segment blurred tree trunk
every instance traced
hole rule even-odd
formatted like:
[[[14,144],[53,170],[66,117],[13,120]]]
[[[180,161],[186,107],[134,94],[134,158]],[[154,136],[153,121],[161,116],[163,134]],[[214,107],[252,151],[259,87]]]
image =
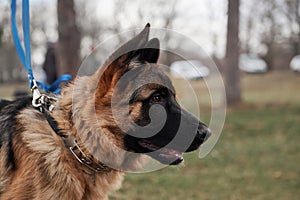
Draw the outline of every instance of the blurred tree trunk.
[[[279,14],[273,11],[278,7],[278,6],[276,1],[270,0],[265,0],[263,5],[266,7],[266,10],[262,16],[262,21],[266,21],[268,23],[265,23],[261,43],[265,45],[267,48],[267,52],[264,57],[265,62],[266,61],[268,68],[268,70],[273,70],[275,67],[275,57],[276,57],[275,53],[275,49],[277,41],[281,34],[280,32],[279,25],[275,17]]]
[[[2,40],[3,32],[3,28],[1,24],[0,27],[0,48],[2,45]]]
[[[296,0],[295,3],[294,14],[296,19],[295,19],[298,29],[296,33],[295,32],[295,36],[294,39],[292,43],[293,47],[293,56],[295,56],[299,54],[300,54],[300,29],[299,31],[300,27],[300,0]]]
[[[285,2],[287,9],[285,13],[290,23],[292,33],[290,37],[290,42],[292,46],[293,56],[300,54],[300,0],[286,0]]]
[[[65,74],[71,74],[73,78],[75,77],[80,64],[80,49],[81,37],[79,29],[76,23],[76,15],[74,3],[74,0],[58,0],[57,3],[58,28],[58,34],[57,59],[57,65],[58,76]]]
[[[225,60],[225,79],[226,99],[228,104],[231,105],[236,104],[241,102],[241,93],[240,78],[240,74],[238,65],[239,61],[239,0],[228,0],[228,13],[227,36],[226,53]]]

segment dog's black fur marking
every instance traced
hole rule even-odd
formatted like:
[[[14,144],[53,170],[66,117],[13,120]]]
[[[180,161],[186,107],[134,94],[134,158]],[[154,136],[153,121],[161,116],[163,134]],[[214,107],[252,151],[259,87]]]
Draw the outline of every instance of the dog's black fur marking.
[[[7,157],[6,166],[7,168],[11,167],[13,170],[15,167],[14,157],[13,144],[13,139],[17,131],[16,128],[16,124],[18,124],[16,117],[23,109],[31,106],[31,97],[24,97],[11,101],[5,100],[1,100],[0,103],[0,128],[3,132],[0,133],[0,150],[4,144],[8,145],[6,147]]]
[[[0,100],[0,112],[1,110],[1,109],[5,107],[6,106],[12,102],[8,100]]]

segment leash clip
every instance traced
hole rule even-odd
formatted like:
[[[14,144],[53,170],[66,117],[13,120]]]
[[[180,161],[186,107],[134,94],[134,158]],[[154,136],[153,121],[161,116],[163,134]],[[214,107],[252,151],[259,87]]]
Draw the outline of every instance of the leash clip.
[[[38,88],[37,84],[35,80],[32,80],[33,85],[31,89],[33,95],[32,104],[34,107],[39,108],[40,108],[41,113],[43,111],[42,108],[42,107],[46,107],[46,109],[47,109],[51,112],[53,111],[55,107],[55,106],[51,103],[57,101],[57,99],[44,94],[41,94]]]
[[[42,96],[38,89],[38,88],[37,84],[35,80],[32,80],[33,85],[31,89],[33,95],[32,104],[33,106],[37,108],[40,107],[41,107],[42,104],[40,100]]]

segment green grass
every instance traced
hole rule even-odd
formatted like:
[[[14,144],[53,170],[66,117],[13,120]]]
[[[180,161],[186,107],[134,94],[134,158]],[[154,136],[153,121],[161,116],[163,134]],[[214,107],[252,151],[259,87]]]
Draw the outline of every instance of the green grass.
[[[127,174],[122,189],[110,195],[112,200],[227,200],[300,200],[300,94],[299,90],[300,84],[300,76],[290,73],[268,73],[263,75],[242,75],[242,83],[244,104],[238,107],[228,109],[225,125],[221,136],[217,144],[211,153],[203,159],[198,158],[198,152],[185,155],[185,167],[168,167],[155,172],[140,174]],[[199,91],[200,106],[207,107],[209,97],[203,81],[196,81],[191,84]],[[0,97],[9,97],[16,86],[0,85]],[[204,109],[204,120],[206,122],[210,114],[208,109]]]
[[[211,153],[203,159],[198,158],[198,152],[185,155],[185,167],[168,167],[158,171],[144,174],[127,174],[122,189],[111,195],[111,200],[183,200],[275,200],[300,200],[300,82],[300,76],[287,72],[280,73],[269,73],[261,75],[242,75],[242,84],[244,104],[237,107],[228,109],[225,125],[221,136],[217,144]],[[209,95],[203,81],[196,81],[191,84],[198,92],[200,106],[209,107]],[[210,115],[209,109],[204,109],[205,122]],[[184,92],[179,89],[179,93]]]
[[[265,200],[296,200],[300,199],[300,169],[299,165],[300,161],[300,123],[300,105],[296,106],[281,106],[262,108],[243,109],[242,111],[232,110],[227,116],[227,120],[221,137],[214,149],[208,156],[203,159],[198,159],[198,152],[186,155],[185,158],[186,163],[184,167],[169,167],[162,170],[144,174],[127,174],[122,189],[113,195],[111,199],[126,200],[124,199],[137,200],[159,200],[164,199],[177,200],[186,199],[203,200],[207,199],[212,200],[228,199],[229,200],[242,199]]]

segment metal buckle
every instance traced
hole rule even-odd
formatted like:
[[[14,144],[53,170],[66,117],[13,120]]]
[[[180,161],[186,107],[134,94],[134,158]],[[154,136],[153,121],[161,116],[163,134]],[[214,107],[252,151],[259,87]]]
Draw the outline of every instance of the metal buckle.
[[[95,172],[97,172],[97,173],[102,171],[107,172],[109,171],[105,166],[98,164],[94,162],[97,166],[98,167],[93,167],[93,162],[82,150],[78,145],[76,140],[74,140],[74,146],[70,146],[69,149],[74,156],[79,162],[80,163],[84,165]],[[82,156],[82,158],[74,151],[79,150],[79,152]]]

